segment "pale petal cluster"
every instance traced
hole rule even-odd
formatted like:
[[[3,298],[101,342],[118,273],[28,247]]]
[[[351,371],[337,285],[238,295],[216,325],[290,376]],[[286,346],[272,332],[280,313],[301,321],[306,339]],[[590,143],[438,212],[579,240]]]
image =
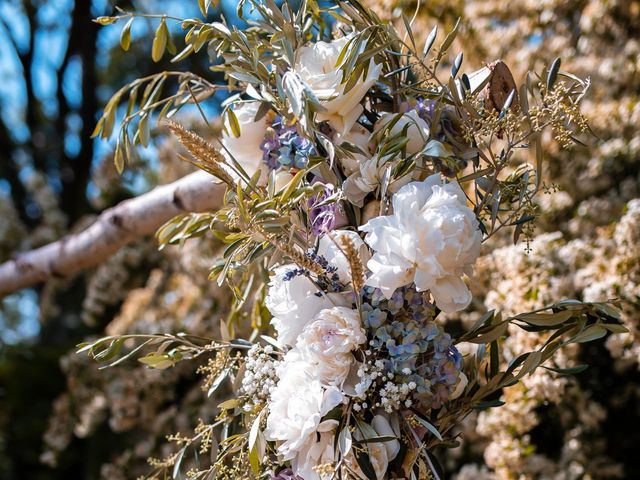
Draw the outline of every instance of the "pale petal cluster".
[[[381,184],[387,170],[392,168],[397,164],[397,160],[390,161],[388,157],[381,158],[375,154],[373,157],[360,163],[357,170],[348,177],[343,184],[343,188],[346,198],[352,203],[357,206],[362,207],[366,196],[377,189]],[[411,175],[405,175],[392,181],[389,185],[388,191],[394,193],[411,181]]]
[[[314,366],[316,374],[324,385],[341,385],[347,377],[355,359],[351,352],[366,341],[366,334],[361,324],[361,320],[357,310],[344,307],[334,307],[334,308],[322,310],[304,330],[298,339],[296,347],[307,361]]]
[[[314,318],[317,313],[326,308],[348,304],[349,302],[343,294],[333,293],[324,294],[319,291],[316,285],[307,277],[303,275],[296,275],[289,279],[285,279],[288,273],[294,271],[298,268],[294,263],[275,268],[275,273],[270,282],[265,304],[273,317],[271,321],[278,335],[278,340],[281,345],[295,345],[296,340],[307,324]]]
[[[346,45],[350,37],[344,37],[330,42],[320,41],[299,49],[295,70],[300,77],[320,100],[325,110],[317,115],[318,121],[327,121],[337,131],[344,134],[348,132],[363,112],[363,108],[360,102],[376,81],[381,71],[381,66],[371,60],[366,77],[357,82],[355,86],[347,92],[344,91],[343,74],[336,64],[342,50]]]
[[[272,392],[265,436],[268,440],[278,442],[278,452],[284,460],[292,460],[301,450],[308,450],[316,441],[316,433],[335,428],[335,421],[329,421],[321,422],[322,417],[343,401],[343,394],[335,387],[323,388],[320,381],[316,376],[313,365],[301,359],[297,351],[293,350],[286,355],[278,370],[280,378],[278,384]]]
[[[356,123],[345,135],[336,134],[333,140],[336,145],[340,145],[346,142],[354,145],[360,149],[363,153],[358,153],[350,152],[351,156],[340,156],[340,163],[346,175],[350,175],[358,171],[360,164],[371,158],[371,135],[369,131],[361,125]]]
[[[250,177],[259,169],[261,170],[261,181],[265,181],[267,172],[266,167],[263,162],[263,153],[261,146],[267,131],[267,125],[266,116],[258,120],[255,119],[261,102],[251,101],[236,104],[233,111],[237,118],[240,129],[240,136],[236,138],[232,132],[228,117],[225,122],[225,130],[222,134],[221,142],[223,146],[223,155],[231,157],[240,164]]]
[[[430,130],[428,125],[418,114],[414,109],[401,115],[389,130],[389,136],[395,136],[403,134],[408,138],[408,142],[406,146],[406,152],[410,155],[420,152],[425,146],[429,137]],[[391,122],[399,115],[384,112],[376,123],[374,128],[375,132],[379,133]]]
[[[298,476],[305,480],[330,480],[334,473],[321,474],[318,470],[318,465],[334,464],[337,460],[337,453],[334,447],[335,435],[335,431],[329,430],[318,433],[316,442],[307,442],[296,458],[291,460],[292,469]],[[333,424],[337,427],[337,421],[325,422],[329,425]]]
[[[396,440],[392,440],[385,442],[370,442],[366,443],[367,452],[372,466],[378,480],[384,480],[390,462],[396,457],[400,450],[400,443]],[[399,437],[399,429],[396,424],[396,429],[392,428],[390,420],[397,424],[397,420],[386,415],[376,414],[373,419],[371,425],[365,423],[361,423],[354,433],[355,440],[366,440],[381,437]],[[350,466],[359,477],[364,480],[368,478],[360,468],[353,456],[350,456],[346,459]]]
[[[341,388],[355,362],[352,352],[367,340],[358,311],[351,308],[347,294],[335,293],[316,295],[318,289],[311,280],[302,274],[291,275],[298,269],[293,264],[278,268],[270,284],[266,305],[274,316],[272,322],[278,333],[278,341],[284,345],[292,345],[277,369],[278,383],[271,392],[265,437],[276,442],[278,452],[282,460],[290,460],[293,472],[308,480],[318,480],[322,477],[314,468],[321,464],[333,461],[333,431],[338,423],[334,420],[320,421],[330,411],[347,399]],[[323,257],[342,281],[348,282],[348,262],[339,245],[343,237],[349,237],[356,249],[365,250],[364,244],[356,232],[334,231],[331,236],[325,235],[320,240],[317,254]]]
[[[398,287],[414,283],[418,291],[430,290],[437,307],[446,312],[454,312],[465,308],[471,302],[471,293],[462,278],[464,274],[470,274],[474,263],[479,254],[482,234],[478,228],[478,222],[473,213],[466,205],[464,193],[457,183],[444,183],[439,175],[434,175],[421,182],[412,182],[401,188],[393,197],[393,214],[372,219],[360,229],[368,233],[364,240],[375,252],[368,264],[372,274],[367,281],[368,285],[380,288],[388,299]]]
[[[351,240],[352,244],[359,255],[360,260],[363,264],[367,263],[370,257],[368,250],[364,242],[356,232],[347,230],[335,230],[329,234],[322,236],[319,241],[318,250],[318,255],[322,256],[332,266],[337,268],[337,273],[340,280],[345,285],[349,284],[351,280],[350,275],[349,262],[343,252],[342,239],[346,237]]]
[[[293,348],[285,356],[278,368],[279,383],[271,393],[265,438],[277,442],[277,450],[283,460],[291,460],[293,471],[300,475],[304,472],[303,479],[314,480],[320,478],[313,470],[319,459],[327,454],[326,436],[318,436],[334,429],[337,425],[335,420],[320,421],[329,411],[343,402],[346,398],[339,386],[346,378],[355,360],[351,352],[367,339],[357,311],[343,306],[321,310],[304,329]]]

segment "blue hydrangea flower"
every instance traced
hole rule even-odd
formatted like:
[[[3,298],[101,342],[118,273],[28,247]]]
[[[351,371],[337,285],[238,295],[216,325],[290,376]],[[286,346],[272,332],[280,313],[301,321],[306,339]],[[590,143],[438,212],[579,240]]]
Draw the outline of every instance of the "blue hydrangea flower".
[[[377,308],[374,308],[366,303],[363,307],[363,321],[366,327],[370,329],[378,329],[387,319],[387,313]]]
[[[295,127],[284,125],[281,118],[277,117],[271,128],[268,131],[261,145],[263,153],[263,160],[270,169],[277,169],[283,167],[300,169],[305,167],[308,163],[309,156],[317,155],[317,151],[313,142],[299,135]]]

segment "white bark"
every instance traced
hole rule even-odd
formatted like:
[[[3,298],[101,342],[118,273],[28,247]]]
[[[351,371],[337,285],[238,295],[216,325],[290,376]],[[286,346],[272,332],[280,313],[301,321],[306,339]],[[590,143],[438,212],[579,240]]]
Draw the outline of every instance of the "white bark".
[[[0,265],[0,297],[43,281],[51,277],[67,277],[81,270],[99,264],[126,244],[142,236],[153,234],[164,223],[176,215],[187,212],[202,212],[216,209],[222,206],[225,186],[214,182],[214,177],[199,170],[171,184],[160,186],[147,193],[125,201],[101,213],[95,222],[85,230],[75,234],[71,234],[57,241],[32,251],[16,254],[14,259]]]

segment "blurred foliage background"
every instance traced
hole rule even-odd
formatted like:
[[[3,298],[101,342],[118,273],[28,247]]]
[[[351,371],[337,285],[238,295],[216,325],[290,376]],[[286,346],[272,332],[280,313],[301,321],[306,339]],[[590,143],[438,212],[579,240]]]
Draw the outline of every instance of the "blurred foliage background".
[[[412,18],[417,40],[424,40],[435,23],[443,33],[461,16],[462,24],[454,53],[465,51],[464,71],[473,71],[488,62],[502,57],[521,83],[529,70],[540,71],[559,55],[564,69],[593,82],[584,109],[595,135],[587,145],[567,151],[550,149],[546,163],[548,183],[556,193],[541,196],[537,238],[529,254],[505,238],[493,251],[485,250],[472,285],[476,300],[468,312],[449,320],[452,326],[472,322],[490,307],[510,313],[536,308],[563,297],[593,300],[621,297],[624,302],[624,323],[631,332],[566,352],[559,362],[569,365],[588,363],[591,367],[572,378],[541,370],[504,394],[509,406],[478,413],[463,426],[460,447],[438,453],[450,479],[559,479],[640,478],[640,466],[635,451],[640,438],[640,125],[640,2],[627,0],[429,0],[366,0],[370,8],[402,29],[401,12]],[[98,268],[71,279],[55,279],[42,286],[3,298],[0,313],[0,479],[129,479],[147,472],[146,457],[167,454],[166,434],[190,431],[199,418],[208,419],[216,412],[203,396],[195,365],[184,364],[167,371],[150,371],[132,361],[104,371],[73,353],[74,344],[102,334],[175,332],[218,336],[218,319],[224,317],[226,293],[207,280],[207,272],[218,247],[212,240],[195,240],[181,248],[158,252],[154,239],[143,239],[126,247]],[[90,19],[114,12],[111,0],[3,0],[0,4],[0,208],[0,262],[14,252],[34,248],[88,224],[99,211],[185,174],[190,169],[176,160],[176,144],[159,136],[120,177],[112,164],[113,145],[89,139],[97,117],[113,90],[136,78],[175,66],[150,61],[154,22],[136,21],[130,52],[124,56],[118,44],[119,27],[101,28]],[[117,1],[119,7],[186,17],[197,16],[197,1],[165,0]],[[240,25],[233,1],[223,1],[211,16]],[[528,347],[529,338],[514,331],[503,346],[514,355]],[[179,66],[212,78],[205,59]],[[197,117],[186,111],[180,121],[196,125]],[[219,97],[206,110],[215,119]]]

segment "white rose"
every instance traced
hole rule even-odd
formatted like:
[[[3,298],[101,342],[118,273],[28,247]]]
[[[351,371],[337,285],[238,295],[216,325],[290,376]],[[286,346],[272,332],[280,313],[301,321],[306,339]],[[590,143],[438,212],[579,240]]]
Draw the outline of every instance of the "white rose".
[[[344,294],[336,293],[322,294],[310,279],[303,275],[296,275],[289,280],[284,280],[288,273],[297,269],[297,265],[291,264],[275,268],[275,274],[271,279],[267,296],[264,303],[273,316],[271,322],[277,333],[277,339],[281,345],[295,345],[298,336],[319,311],[326,308],[349,305],[349,301]]]
[[[395,437],[399,438],[399,430],[397,414],[390,415],[386,413],[375,415],[372,421],[372,425],[379,437]],[[388,461],[392,461],[396,457],[400,450],[400,444],[398,440],[391,440],[383,443],[387,452]],[[391,427],[393,422],[396,428]]]
[[[367,266],[373,273],[367,280],[368,285],[380,288],[388,299],[397,288],[414,282],[418,291],[430,290],[436,304],[442,310],[449,313],[464,309],[471,301],[471,293],[461,277],[472,272],[472,266],[479,254],[481,243],[481,233],[478,227],[478,222],[473,213],[466,205],[465,197],[458,183],[443,183],[439,175],[433,175],[423,182],[413,182],[401,188],[392,198],[394,214],[372,219],[359,229],[367,232],[365,240],[375,252]]]
[[[384,171],[378,164],[379,160],[377,156],[360,163],[359,170],[351,174],[345,181],[343,185],[343,191],[348,201],[357,206],[362,207],[364,202],[364,198],[371,192],[375,190],[380,184],[381,179],[380,176]]]
[[[359,165],[371,158],[370,145],[370,134],[368,130],[359,124],[356,123],[346,135],[336,134],[333,140],[337,145],[341,145],[344,141],[354,145],[360,149],[363,153],[349,152],[350,157],[344,155],[340,157],[340,162],[346,175],[350,175],[359,170]]]
[[[381,66],[371,60],[366,77],[359,80],[352,89],[344,94],[344,87],[342,73],[336,65],[340,53],[351,37],[344,37],[330,42],[321,41],[299,49],[296,63],[294,69],[302,79],[319,99],[326,110],[316,116],[319,121],[327,120],[334,129],[343,134],[348,132],[361,115],[363,110],[360,102],[367,92],[376,81],[381,71]]]
[[[363,206],[364,200],[367,195],[377,189],[380,185],[387,169],[394,167],[397,161],[387,162],[384,158],[380,159],[377,155],[366,161],[360,163],[359,170],[349,176],[345,181],[343,185],[343,190],[348,201],[359,207]],[[411,181],[411,175],[408,174],[391,182],[388,188],[389,192],[393,193]]]
[[[319,465],[328,464],[333,464],[337,461],[336,454],[334,447],[335,431],[329,431],[320,433],[316,442],[307,442],[305,446],[291,462],[291,466],[294,474],[306,480],[330,480],[333,474],[321,475],[314,468]]]
[[[390,461],[384,442],[366,443],[365,445],[370,462],[376,475],[377,480],[383,480],[386,476],[389,461]],[[381,436],[372,426],[365,423],[360,423],[359,428],[354,431],[354,439],[359,440],[364,440],[374,438]],[[369,479],[360,468],[353,456],[349,456],[346,460],[355,473],[363,480]]]
[[[275,176],[275,190],[278,191],[286,187],[293,178],[293,176],[290,172],[284,171],[278,171]]]
[[[459,375],[458,383],[457,384],[454,390],[450,396],[450,400],[456,399],[457,398],[461,396],[465,389],[468,384],[468,379],[466,375],[461,371]]]
[[[366,335],[361,323],[361,319],[357,310],[344,307],[334,307],[319,312],[310,324],[308,324],[298,338],[295,348],[305,360],[315,366],[315,371],[323,385],[342,385],[355,361],[352,351],[366,342]]]
[[[337,273],[340,280],[343,284],[348,285],[351,281],[349,263],[343,252],[342,238],[346,237],[350,239],[355,249],[359,254],[360,260],[363,265],[367,263],[370,256],[367,248],[363,241],[357,233],[357,232],[345,230],[334,230],[329,237],[328,233],[321,237],[319,241],[318,250],[317,254],[325,258],[330,265],[337,268]]]
[[[278,368],[279,382],[272,392],[267,423],[264,433],[267,440],[277,442],[277,451],[284,461],[293,459],[300,451],[307,450],[316,442],[316,436],[318,432],[328,431],[335,428],[335,420],[321,421],[324,416],[335,407],[343,402],[344,397],[336,387],[323,388],[315,376],[313,366],[300,359],[298,353],[294,351],[289,351]]]
[[[228,157],[232,156],[245,170],[250,177],[259,169],[261,170],[261,183],[265,183],[268,170],[266,165],[263,161],[263,153],[261,145],[265,137],[267,126],[266,116],[257,121],[255,119],[260,103],[252,101],[237,104],[233,107],[233,111],[237,117],[240,128],[240,136],[235,138],[227,118],[225,122],[226,133],[223,130],[221,142],[224,147],[223,154]]]
[[[390,135],[393,136],[402,134],[403,130],[407,128],[405,135],[409,140],[406,146],[406,152],[410,155],[420,152],[425,146],[429,136],[430,130],[428,125],[418,114],[415,110],[411,110],[400,117],[390,130]],[[374,132],[378,133],[391,121],[398,115],[384,112],[374,126]]]

